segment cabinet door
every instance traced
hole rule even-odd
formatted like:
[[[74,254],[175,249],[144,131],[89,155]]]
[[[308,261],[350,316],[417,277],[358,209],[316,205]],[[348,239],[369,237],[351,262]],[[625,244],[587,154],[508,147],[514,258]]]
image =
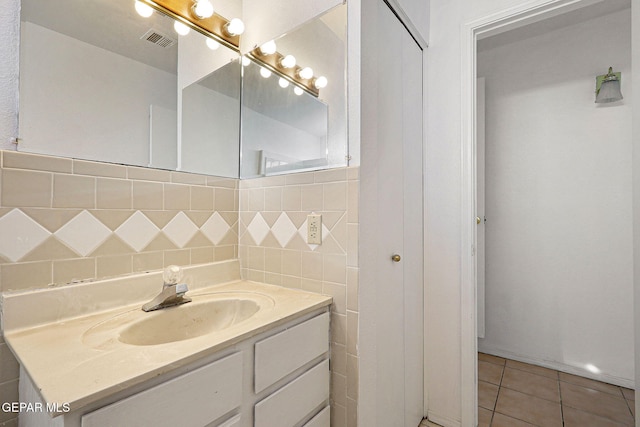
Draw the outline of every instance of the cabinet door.
[[[241,405],[242,397],[242,353],[239,352],[122,400],[82,416],[82,427],[132,426],[143,427],[179,426],[184,427],[201,427],[207,425]]]

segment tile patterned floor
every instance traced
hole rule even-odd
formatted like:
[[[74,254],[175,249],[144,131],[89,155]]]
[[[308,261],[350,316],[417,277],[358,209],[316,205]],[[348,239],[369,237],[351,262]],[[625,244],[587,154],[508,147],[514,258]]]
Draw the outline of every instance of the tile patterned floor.
[[[478,353],[478,376],[479,380],[478,401],[478,427],[632,427],[634,423],[634,405],[635,396],[632,390],[545,368],[485,354]],[[425,419],[418,427],[440,427]]]
[[[634,426],[634,391],[632,390],[545,368],[485,354],[478,353],[479,403],[479,427],[608,427]]]

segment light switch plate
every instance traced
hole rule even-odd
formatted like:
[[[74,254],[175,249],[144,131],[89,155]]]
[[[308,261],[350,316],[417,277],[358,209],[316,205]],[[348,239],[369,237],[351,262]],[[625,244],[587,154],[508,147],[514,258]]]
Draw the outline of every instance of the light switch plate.
[[[310,214],[307,218],[307,225],[308,231],[307,240],[308,244],[318,244],[318,245],[322,243],[322,216],[319,214]]]

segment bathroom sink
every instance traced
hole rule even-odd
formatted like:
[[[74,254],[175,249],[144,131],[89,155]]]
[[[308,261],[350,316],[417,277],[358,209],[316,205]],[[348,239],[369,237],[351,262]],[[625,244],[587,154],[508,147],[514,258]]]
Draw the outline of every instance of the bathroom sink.
[[[192,302],[147,313],[138,308],[118,314],[93,326],[83,334],[83,343],[97,349],[106,349],[115,346],[119,343],[136,346],[149,346],[170,343],[192,339],[227,329],[246,321],[265,308],[273,307],[274,303],[272,298],[258,293],[214,293],[192,296]]]

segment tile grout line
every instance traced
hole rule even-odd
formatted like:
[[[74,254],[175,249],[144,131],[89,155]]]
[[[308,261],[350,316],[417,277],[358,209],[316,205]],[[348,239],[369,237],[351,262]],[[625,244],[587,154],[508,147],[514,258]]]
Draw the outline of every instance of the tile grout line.
[[[490,427],[493,423],[493,420],[496,412],[498,399],[500,395],[500,392],[502,388],[502,383],[503,379],[506,369],[506,358],[503,365],[502,366],[502,371],[500,379],[498,386],[498,392],[496,396],[496,401],[495,401],[492,413],[490,423]]]
[[[564,406],[562,396],[560,376],[559,370],[556,374],[557,378],[557,384],[560,401],[560,409],[562,425],[564,426],[565,425],[564,412]]]
[[[631,408],[631,402],[635,405],[635,401],[629,401],[624,394],[624,393],[620,387],[620,391],[623,395],[623,397],[626,403],[630,413],[634,421],[635,421],[635,416]]]

